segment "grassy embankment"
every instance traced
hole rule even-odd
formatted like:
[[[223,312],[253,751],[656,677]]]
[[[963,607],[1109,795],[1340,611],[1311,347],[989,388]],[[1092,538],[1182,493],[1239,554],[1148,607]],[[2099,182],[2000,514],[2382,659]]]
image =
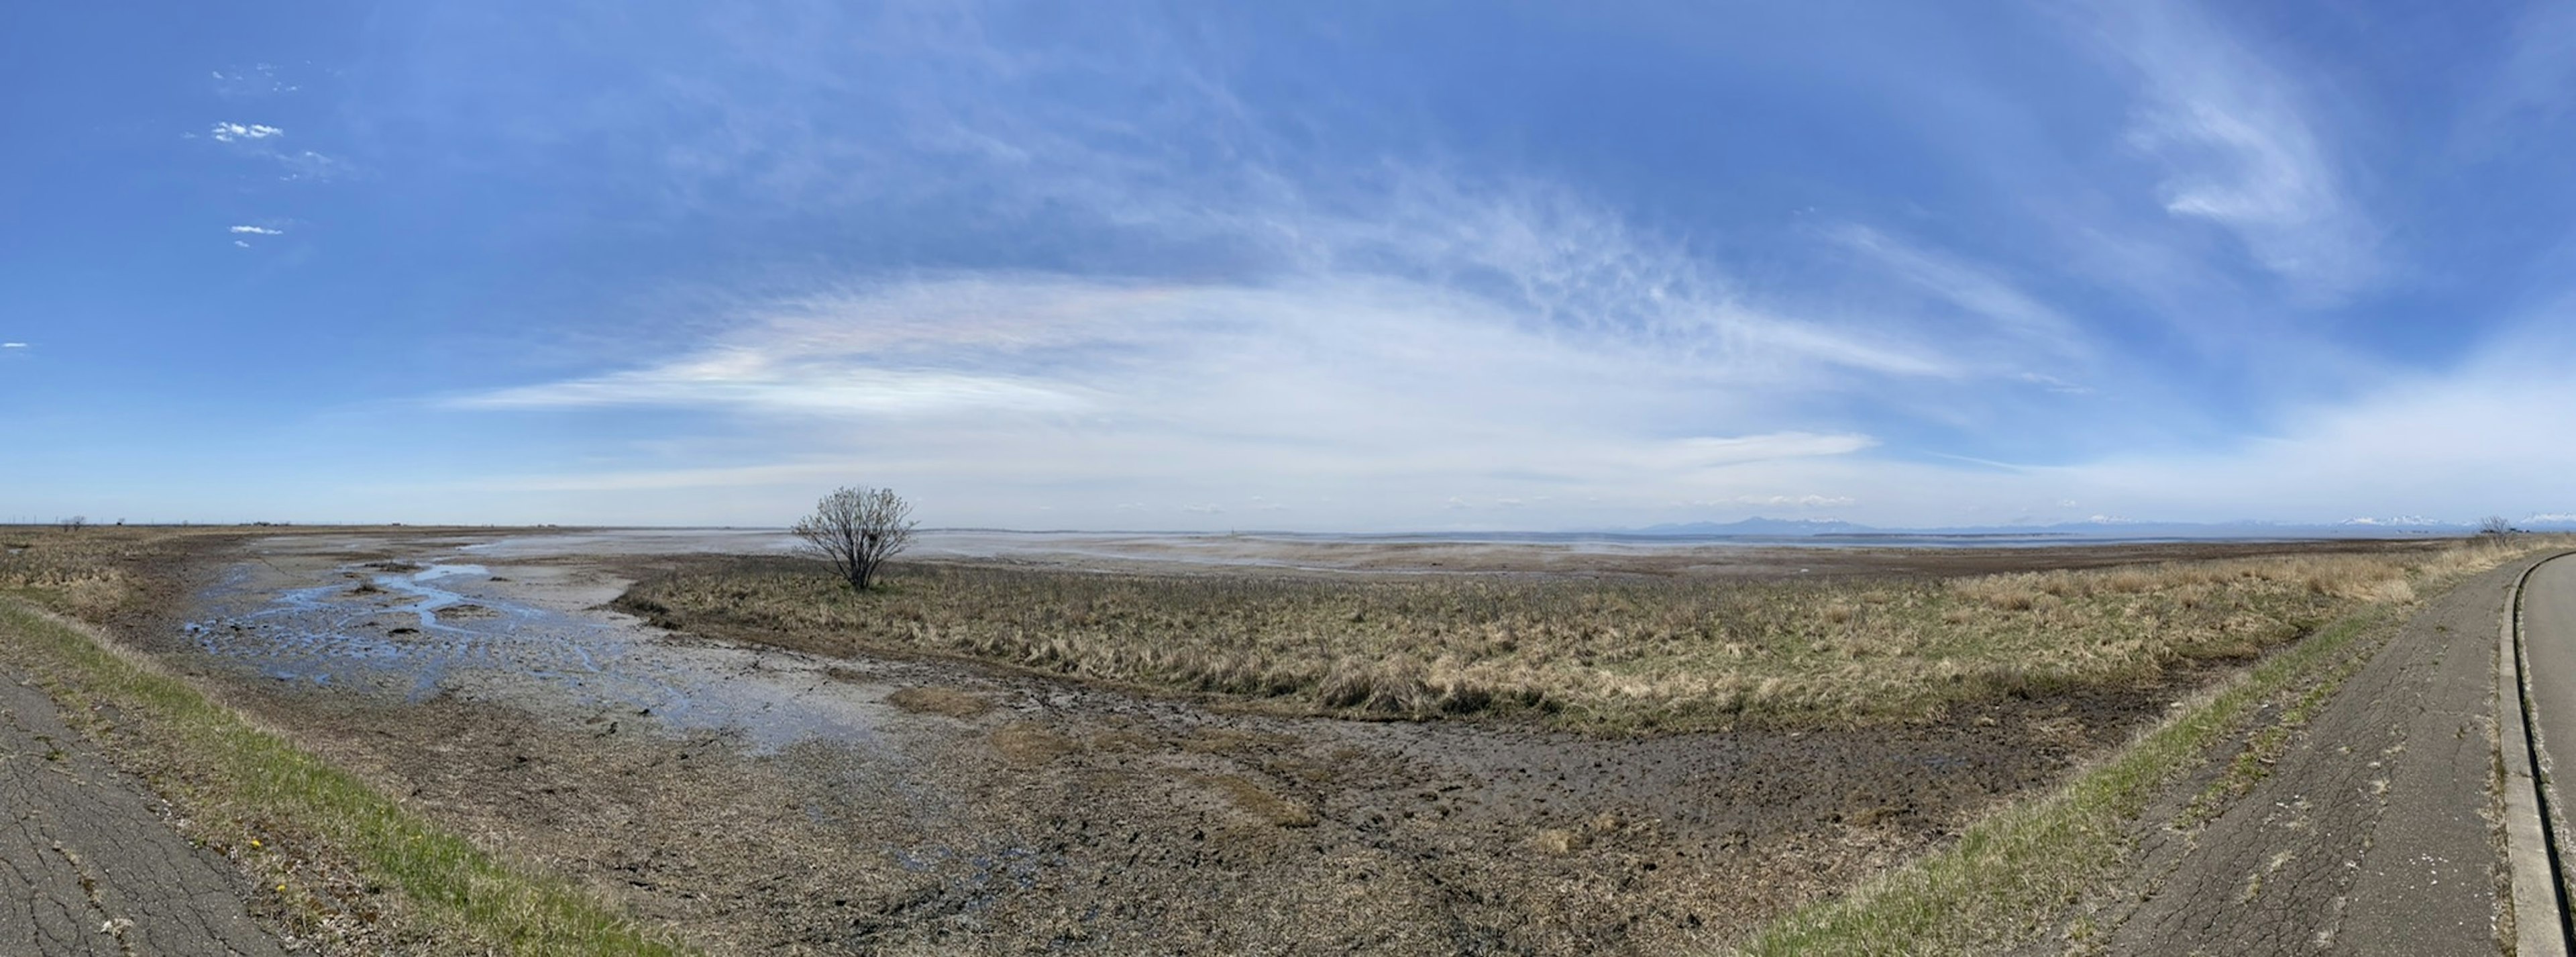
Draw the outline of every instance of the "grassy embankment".
[[[2205,824],[2262,778],[2296,729],[2316,715],[2402,618],[2403,607],[2372,605],[2356,609],[2318,633],[2189,702],[2116,755],[2086,770],[2066,786],[1983,819],[1950,846],[1868,883],[1847,896],[1808,907],[1779,921],[1741,948],[1741,954],[1977,954],[2004,951],[2058,930],[2052,923],[2129,859],[2136,823],[2165,787],[2203,765],[2220,744],[2241,739],[2235,759],[2188,802],[2174,826],[2189,829]],[[2485,543],[2453,550],[2418,568],[2410,587],[2433,593],[2497,564],[2576,543],[2558,538]],[[2078,915],[2064,931],[2069,952],[2089,952],[2097,928]],[[2254,727],[2267,706],[2276,710],[2268,726]]]
[[[2178,663],[2247,660],[2364,607],[2408,601],[2421,583],[2480,560],[2460,551],[2255,558],[1931,580],[1836,583],[1661,580],[1608,582],[1459,576],[1399,580],[1105,575],[936,565],[900,567],[881,592],[854,595],[812,564],[758,559],[641,582],[621,602],[660,623],[842,656],[864,650],[958,654],[1056,673],[1179,691],[1217,693],[1297,711],[1414,718],[1470,713],[1535,714],[1566,726],[1613,732],[1718,728],[1747,724],[1837,725],[1924,719],[1958,703],[2153,680]]]
[[[585,954],[661,954],[679,952],[573,885],[511,865],[222,704],[73,618],[107,621],[143,598],[135,562],[149,562],[183,532],[92,528],[83,531],[0,529],[0,656],[39,677],[76,728],[119,744],[188,820],[191,836],[240,863],[266,890],[257,908],[280,916],[295,933],[346,949]]]

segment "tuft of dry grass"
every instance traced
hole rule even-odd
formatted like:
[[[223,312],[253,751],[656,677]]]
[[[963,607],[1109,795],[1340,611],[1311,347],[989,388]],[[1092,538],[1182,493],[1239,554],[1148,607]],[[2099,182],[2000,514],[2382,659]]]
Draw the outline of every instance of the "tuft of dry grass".
[[[2538,544],[2530,540],[2468,543],[2438,552],[2249,558],[1908,581],[1813,582],[1548,580],[1471,576],[1388,579],[1108,575],[955,565],[910,565],[879,591],[855,594],[812,564],[759,558],[642,581],[620,603],[666,627],[700,629],[827,654],[907,652],[962,655],[1051,673],[1240,699],[1293,711],[1414,719],[1489,713],[1539,715],[1568,726],[1613,731],[1704,729],[1749,723],[1852,724],[1927,719],[1960,702],[2152,681],[2181,664],[2248,660],[2359,608],[2409,603],[2418,591]]]
[[[1319,819],[1314,809],[1305,803],[1282,797],[1243,776],[1231,774],[1204,774],[1197,776],[1197,780],[1223,796],[1234,806],[1255,818],[1271,825],[1284,828],[1302,828],[1315,826]]]
[[[1551,856],[1566,856],[1584,849],[1589,843],[1589,836],[1574,830],[1562,828],[1547,828],[1538,832],[1531,842],[1542,852]]]
[[[1012,764],[1027,767],[1041,766],[1082,749],[1078,743],[1035,722],[1021,721],[1008,724],[992,732],[989,739],[995,750]]]

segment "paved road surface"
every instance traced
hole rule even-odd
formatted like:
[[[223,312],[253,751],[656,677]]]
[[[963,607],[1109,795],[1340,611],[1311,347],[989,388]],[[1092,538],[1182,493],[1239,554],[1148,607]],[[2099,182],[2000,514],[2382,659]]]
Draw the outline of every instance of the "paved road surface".
[[[54,701],[20,675],[0,668],[0,816],[10,826],[0,829],[0,955],[283,955],[280,946],[249,919],[244,904],[247,883],[229,863],[193,845],[158,814],[146,788],[89,754],[85,741],[59,721]]]
[[[2281,756],[2271,775],[2200,833],[2151,839],[2146,864],[2123,892],[2130,901],[2105,915],[2114,926],[2107,950],[2115,954],[2276,954],[2495,955],[2498,855],[2487,819],[2497,622],[2506,589],[2525,564],[2519,561],[2470,579],[2417,611],[2343,687]]]
[[[2562,816],[2576,811],[2576,766],[2576,556],[2550,560],[2534,570],[2523,596],[2523,637],[2529,669],[2532,717],[2538,729],[2544,766],[2551,769],[2551,799]],[[2571,835],[2562,829],[2557,836],[2563,850],[2569,850]]]

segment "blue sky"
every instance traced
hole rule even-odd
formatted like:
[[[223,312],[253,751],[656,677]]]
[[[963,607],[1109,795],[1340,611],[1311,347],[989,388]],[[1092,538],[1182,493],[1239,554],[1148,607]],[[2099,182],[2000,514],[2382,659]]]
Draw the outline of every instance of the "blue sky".
[[[12,4],[0,20],[0,415],[0,518],[783,524],[835,484],[892,485],[932,524],[1044,528],[1389,530],[1602,528],[1765,515],[1890,524],[2518,516],[2576,512],[2576,176],[2576,3],[2038,3],[989,5],[981,4]]]

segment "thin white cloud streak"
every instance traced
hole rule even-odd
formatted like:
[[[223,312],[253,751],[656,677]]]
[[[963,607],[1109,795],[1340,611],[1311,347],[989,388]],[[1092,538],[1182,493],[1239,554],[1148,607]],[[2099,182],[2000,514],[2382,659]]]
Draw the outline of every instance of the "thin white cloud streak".
[[[2346,192],[2344,176],[2321,133],[2302,108],[2295,81],[2188,5],[2140,2],[2105,8],[2104,31],[2141,77],[2143,103],[2132,120],[2131,141],[2167,167],[2160,198],[2169,214],[2206,220],[2232,231],[2258,265],[2287,281],[2303,298],[2324,304],[2339,301],[2371,284],[2384,267],[2375,226]]]
[[[253,225],[236,225],[229,228],[229,232],[236,234],[247,234],[267,236],[274,236],[285,235],[283,230],[269,228]]]
[[[218,142],[227,143],[260,141],[282,136],[284,132],[281,128],[260,124],[244,124],[228,122],[219,122],[212,125],[209,136]]]
[[[282,128],[261,124],[219,122],[212,125],[208,136],[216,142],[229,145],[236,153],[263,158],[278,165],[282,171],[281,178],[288,181],[311,180],[328,180],[343,177],[351,171],[349,165],[341,159],[311,150],[288,150],[278,147],[286,133]]]
[[[1865,450],[1878,443],[1866,435],[1784,432],[1760,435],[1729,437],[1699,437],[1673,440],[1657,446],[1640,458],[1639,464],[1679,473],[1723,468],[1731,465],[1780,459],[1844,455]]]
[[[726,407],[759,412],[830,414],[908,414],[1006,410],[1072,412],[1084,408],[1084,399],[1066,390],[999,377],[876,369],[831,362],[797,365],[738,349],[733,356],[552,384],[502,390],[458,402],[468,408],[513,409],[633,406]]]
[[[30,348],[30,344],[23,342],[6,342],[0,344],[0,349],[23,349]]]
[[[1723,270],[1555,186],[1529,181],[1488,181],[1389,164],[1375,172],[1376,184],[1320,194],[1301,191],[1276,174],[1259,176],[1259,187],[1232,207],[1139,200],[1132,185],[1090,173],[1044,178],[1052,201],[1080,208],[1117,211],[1124,227],[1166,237],[1198,236],[1265,249],[1288,272],[1336,283],[1367,278],[1481,299],[1514,321],[1570,341],[1658,351],[1676,364],[1700,363],[1758,376],[1742,356],[1776,358],[1821,382],[1845,375],[1956,380],[1986,374],[1986,365],[2028,356],[2027,346],[1966,359],[1947,346],[1938,332],[1889,315],[1838,323],[1805,313],[1794,299],[1752,293]],[[1107,158],[1075,164],[1119,167],[1123,162]],[[1061,147],[1053,156],[1080,155],[1079,148]]]
[[[1985,322],[1998,333],[2060,357],[2083,358],[2091,352],[2075,322],[1988,269],[1908,243],[1866,226],[1848,225],[1832,232],[1833,239],[1864,255],[1888,273]]]
[[[281,80],[274,64],[259,63],[245,68],[234,68],[228,72],[222,70],[210,71],[216,92],[227,99],[251,98],[298,91],[300,86]]]

